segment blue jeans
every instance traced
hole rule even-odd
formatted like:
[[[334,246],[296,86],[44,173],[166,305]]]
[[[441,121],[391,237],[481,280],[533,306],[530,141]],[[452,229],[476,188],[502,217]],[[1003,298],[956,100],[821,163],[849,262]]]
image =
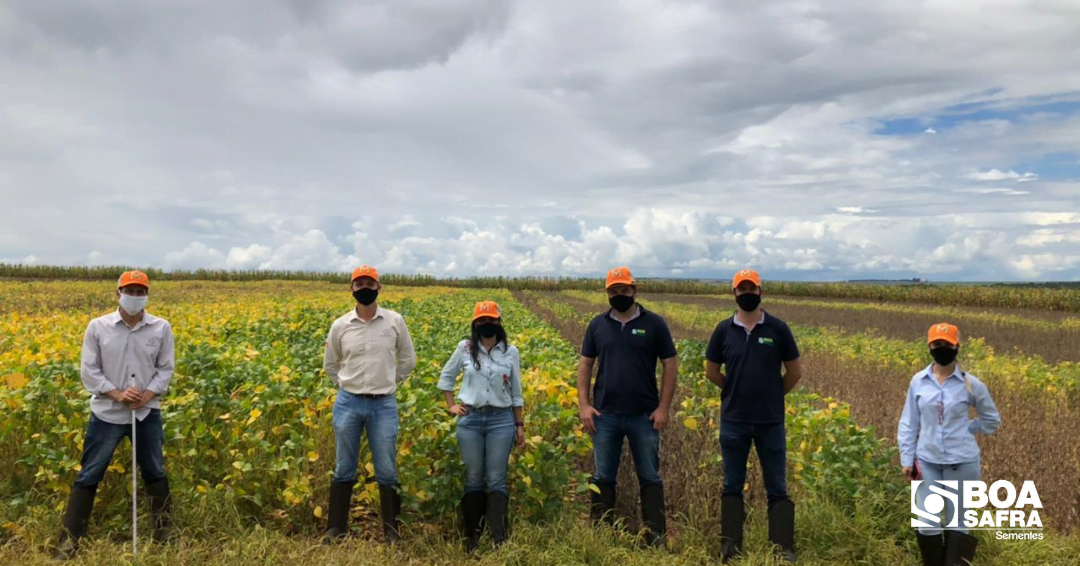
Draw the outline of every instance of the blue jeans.
[[[469,413],[463,417],[458,417],[456,435],[465,467],[465,493],[484,491],[485,481],[489,492],[501,492],[508,495],[507,478],[507,466],[516,431],[514,415],[511,408],[486,407],[482,408],[467,406]]]
[[[640,487],[662,484],[659,469],[660,432],[654,429],[648,414],[630,415],[602,414],[593,418],[597,431],[593,436],[593,443],[596,473],[592,480],[594,484],[616,485],[624,437],[628,439],[636,470]]]
[[[723,495],[742,495],[746,477],[747,462],[752,444],[756,447],[761,466],[769,504],[779,500],[787,499],[786,478],[786,431],[783,423],[767,424],[757,424],[722,420],[720,432],[720,441],[723,471]]]
[[[384,486],[395,486],[399,483],[396,471],[396,448],[399,423],[395,395],[389,395],[385,397],[368,399],[339,388],[333,411],[333,423],[335,434],[336,462],[333,483],[355,483],[362,433],[366,429],[377,484]]]
[[[80,472],[74,485],[81,488],[92,488],[101,482],[112,459],[115,450],[123,438],[131,436],[131,424],[113,424],[100,419],[92,413],[85,437]],[[163,425],[159,409],[151,409],[149,414],[141,421],[136,421],[136,461],[146,484],[151,484],[166,478],[163,463]]]
[[[980,461],[976,461],[952,465],[935,464],[920,460],[919,464],[922,474],[922,483],[916,493],[917,504],[920,509],[925,509],[925,500],[931,493],[930,486],[933,482],[945,480],[964,481],[977,481],[980,477]],[[957,493],[957,501],[956,505],[949,497],[943,497],[945,505],[943,510],[945,517],[938,527],[919,527],[918,531],[925,535],[933,535],[940,534],[943,528],[967,533],[970,531],[963,525],[963,492],[961,488]],[[952,520],[955,515],[957,522],[957,527],[946,527]],[[927,518],[917,517],[924,522],[928,522]],[[947,491],[952,492],[951,488],[941,486]],[[961,508],[957,515],[957,507]]]

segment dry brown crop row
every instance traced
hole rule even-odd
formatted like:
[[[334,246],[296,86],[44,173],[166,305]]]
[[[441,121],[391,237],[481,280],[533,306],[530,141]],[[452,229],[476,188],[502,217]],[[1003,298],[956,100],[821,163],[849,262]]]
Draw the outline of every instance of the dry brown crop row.
[[[823,308],[819,306],[801,305],[786,301],[780,304],[765,304],[768,311],[789,322],[802,326],[837,327],[850,332],[872,331],[891,338],[906,340],[915,340],[924,335],[929,325],[940,321],[935,317],[912,312],[885,312],[855,308],[849,309]],[[964,337],[980,337],[999,354],[1020,353],[1039,356],[1050,363],[1080,360],[1080,329],[1072,327],[1054,329],[1025,327],[981,319],[961,316],[950,317],[949,321],[959,326]],[[674,295],[643,295],[643,301],[653,300],[700,306],[719,310],[733,308],[733,302],[722,298]],[[1029,311],[1032,316],[1061,317],[1060,313]]]

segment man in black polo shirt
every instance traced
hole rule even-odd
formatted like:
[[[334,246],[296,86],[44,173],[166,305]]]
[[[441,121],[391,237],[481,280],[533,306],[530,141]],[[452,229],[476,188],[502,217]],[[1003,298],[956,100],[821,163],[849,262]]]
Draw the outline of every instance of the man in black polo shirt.
[[[593,479],[591,514],[594,522],[602,520],[613,523],[612,511],[616,501],[616,482],[624,436],[629,440],[639,482],[641,509],[648,545],[662,544],[666,530],[666,515],[662,482],[659,472],[660,433],[667,425],[677,380],[677,362],[675,345],[664,319],[636,304],[637,287],[628,267],[619,267],[608,272],[606,287],[612,309],[596,317],[588,325],[582,346],[577,379],[580,414],[583,426],[593,439],[596,473]],[[600,362],[591,405],[589,401],[590,384],[593,367],[598,358]],[[658,393],[656,374],[657,360],[663,364],[662,387]]]
[[[718,324],[706,349],[706,378],[721,388],[721,422],[720,439],[724,476],[721,515],[722,558],[725,563],[740,553],[743,536],[743,489],[751,444],[755,445],[761,464],[768,501],[769,540],[780,547],[779,556],[787,562],[795,562],[794,543],[794,504],[786,494],[786,435],[784,425],[784,397],[801,379],[800,354],[792,333],[785,322],[761,310],[761,279],[755,271],[743,270],[735,274],[732,283],[738,309],[734,315]],[[719,370],[725,365],[726,375]]]

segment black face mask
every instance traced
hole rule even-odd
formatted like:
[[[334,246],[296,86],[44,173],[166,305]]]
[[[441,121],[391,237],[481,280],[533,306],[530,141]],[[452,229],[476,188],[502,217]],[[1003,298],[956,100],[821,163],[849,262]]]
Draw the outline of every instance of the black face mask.
[[[353,291],[352,295],[358,303],[364,306],[371,305],[377,299],[378,293],[378,289],[365,288]]]
[[[634,297],[620,294],[609,298],[609,302],[610,306],[620,313],[624,313],[634,306],[635,301]]]
[[[752,312],[760,306],[761,300],[761,295],[754,293],[745,293],[741,295],[737,295],[735,299],[737,304],[740,309],[746,312]]]
[[[931,355],[936,363],[941,366],[948,366],[956,360],[958,353],[958,349],[954,349],[950,347],[940,347],[936,348],[931,348],[930,351]]]
[[[481,337],[490,339],[496,336],[498,331],[498,325],[494,323],[485,323],[479,324],[476,327],[478,333]]]

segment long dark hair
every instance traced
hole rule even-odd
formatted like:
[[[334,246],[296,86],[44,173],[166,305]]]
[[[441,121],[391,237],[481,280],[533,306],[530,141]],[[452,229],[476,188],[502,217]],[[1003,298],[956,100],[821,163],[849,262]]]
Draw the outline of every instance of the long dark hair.
[[[475,369],[479,370],[481,366],[479,358],[481,337],[479,334],[476,321],[470,324],[471,335],[469,345],[470,353]],[[508,346],[507,335],[502,323],[501,319],[499,319],[499,324],[496,325],[496,348],[500,342]]]

